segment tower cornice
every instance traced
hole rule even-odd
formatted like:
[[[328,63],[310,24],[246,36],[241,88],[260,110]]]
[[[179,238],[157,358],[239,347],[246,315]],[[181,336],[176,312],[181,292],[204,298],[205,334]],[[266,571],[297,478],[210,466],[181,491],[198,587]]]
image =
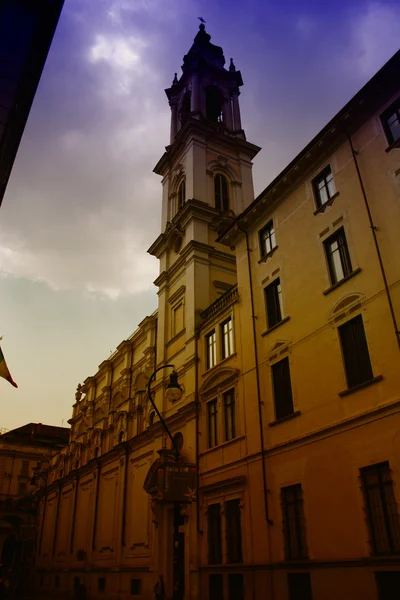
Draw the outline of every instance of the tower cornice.
[[[171,169],[181,153],[184,146],[195,136],[202,137],[207,145],[213,144],[222,149],[234,150],[238,153],[246,154],[251,161],[262,148],[245,140],[243,132],[236,132],[237,136],[231,133],[227,133],[225,128],[221,125],[190,118],[178,133],[173,144],[166,147],[166,151],[156,165],[153,170],[156,174],[163,176]]]

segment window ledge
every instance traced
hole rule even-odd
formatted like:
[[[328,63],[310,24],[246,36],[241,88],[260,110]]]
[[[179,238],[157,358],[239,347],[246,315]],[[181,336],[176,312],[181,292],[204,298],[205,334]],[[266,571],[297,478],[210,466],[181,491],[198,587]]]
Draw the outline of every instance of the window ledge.
[[[172,344],[183,335],[186,333],[186,328],[184,328],[181,330],[176,334],[167,342],[166,341],[165,347],[169,347]]]
[[[212,452],[234,444],[234,443],[245,439],[246,435],[239,435],[232,439],[227,441],[222,442],[210,448],[208,448],[201,452],[199,452],[199,456],[202,456]]]
[[[275,252],[278,248],[278,245],[276,245],[271,251],[266,254],[262,256],[258,262],[258,264],[263,263],[261,262],[266,262],[268,258],[270,258]]]
[[[361,272],[362,268],[356,268],[356,269],[352,271],[349,275],[339,281],[327,289],[323,291],[323,295],[327,295],[328,294],[345,283],[350,279],[356,275]]]
[[[352,393],[369,386],[382,380],[384,376],[380,375],[379,375],[369,380],[354,386],[343,391],[338,394],[341,397],[346,396]]]
[[[236,356],[236,352],[233,352],[233,353],[216,363],[213,367],[206,368],[206,369],[202,375],[202,377],[207,376],[214,370],[215,370],[219,367],[224,363],[230,359],[231,359]]]
[[[322,205],[315,210],[313,214],[316,215],[325,211],[328,206],[332,205],[335,199],[339,196],[340,192],[336,192],[331,198]]]
[[[400,137],[399,139],[390,144],[385,150],[386,154],[394,149],[400,149]]]
[[[285,422],[301,415],[301,411],[298,410],[291,414],[276,420],[269,423],[268,424],[269,427],[273,427],[280,424],[281,423]]]
[[[269,328],[261,334],[262,337],[266,336],[268,334],[289,320],[290,320],[290,316],[288,316],[286,317],[277,323],[273,326]]]

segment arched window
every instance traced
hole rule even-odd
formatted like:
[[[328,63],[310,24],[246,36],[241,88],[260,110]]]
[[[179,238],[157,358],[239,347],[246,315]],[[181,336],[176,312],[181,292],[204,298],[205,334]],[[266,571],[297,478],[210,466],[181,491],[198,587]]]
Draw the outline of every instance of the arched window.
[[[178,189],[178,210],[181,209],[185,202],[186,192],[185,178],[180,183]]]
[[[124,432],[122,429],[119,434],[118,441],[118,443],[122,443],[124,440]]]
[[[223,123],[223,115],[222,111],[223,103],[223,98],[221,92],[214,86],[209,86],[206,90],[206,118],[211,121],[218,123]]]
[[[217,174],[214,178],[214,186],[215,208],[220,212],[225,212],[229,210],[229,193],[228,182],[225,176],[221,174]]]

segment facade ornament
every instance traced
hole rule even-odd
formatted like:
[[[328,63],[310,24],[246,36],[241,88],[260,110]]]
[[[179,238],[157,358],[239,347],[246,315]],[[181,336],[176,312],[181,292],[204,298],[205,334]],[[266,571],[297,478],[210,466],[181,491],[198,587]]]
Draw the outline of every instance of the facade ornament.
[[[82,385],[79,383],[77,387],[77,389],[75,395],[76,402],[79,403],[83,395],[81,389],[82,391]]]
[[[230,58],[230,62],[229,71],[231,72],[235,72],[236,70],[236,68],[233,62],[233,58]]]

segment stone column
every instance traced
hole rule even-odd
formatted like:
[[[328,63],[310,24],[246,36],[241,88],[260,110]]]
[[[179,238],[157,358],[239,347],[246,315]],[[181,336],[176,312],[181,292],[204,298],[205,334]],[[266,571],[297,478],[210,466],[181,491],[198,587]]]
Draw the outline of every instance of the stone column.
[[[175,102],[170,105],[171,107],[171,118],[170,137],[170,141],[171,145],[174,141],[177,133],[177,103]]]
[[[235,131],[239,131],[242,129],[241,122],[239,103],[238,100],[239,92],[233,92],[233,109],[234,129]]]
[[[233,129],[232,108],[230,96],[226,98],[224,98],[224,102],[223,113],[225,127],[230,131],[234,130]]]

